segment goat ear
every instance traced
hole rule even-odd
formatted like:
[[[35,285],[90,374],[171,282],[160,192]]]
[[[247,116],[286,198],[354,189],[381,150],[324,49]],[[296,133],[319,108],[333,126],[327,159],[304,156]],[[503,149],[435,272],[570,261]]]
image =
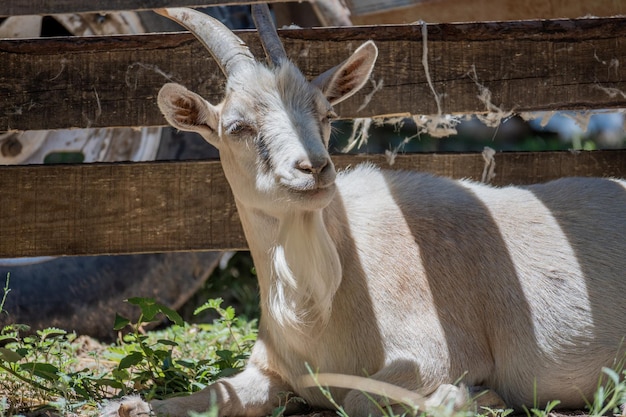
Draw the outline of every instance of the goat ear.
[[[219,121],[219,110],[197,94],[190,91],[181,85],[173,83],[168,83],[163,86],[159,92],[158,97],[158,105],[162,113],[170,125],[182,131],[189,131],[198,133],[210,143],[216,145],[218,135],[217,133]]]
[[[349,58],[339,65],[325,72],[311,82],[320,88],[330,103],[334,105],[353,95],[362,88],[369,78],[373,69],[378,54],[378,50],[373,41],[368,41],[359,47]]]

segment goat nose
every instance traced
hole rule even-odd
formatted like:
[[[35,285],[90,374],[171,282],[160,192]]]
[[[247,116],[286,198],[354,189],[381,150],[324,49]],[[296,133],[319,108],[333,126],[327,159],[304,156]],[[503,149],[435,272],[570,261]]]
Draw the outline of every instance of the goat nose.
[[[296,169],[304,173],[309,174],[319,174],[328,166],[329,162],[327,158],[322,158],[316,161],[312,161],[307,158],[296,162]]]

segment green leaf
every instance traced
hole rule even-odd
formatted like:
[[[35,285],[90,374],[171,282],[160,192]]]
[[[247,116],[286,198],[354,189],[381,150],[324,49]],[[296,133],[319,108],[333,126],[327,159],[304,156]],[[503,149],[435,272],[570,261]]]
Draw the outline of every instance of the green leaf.
[[[30,354],[31,350],[25,347],[21,347],[16,349],[16,352],[23,357],[27,357]]]
[[[232,361],[234,355],[232,351],[228,350],[218,350],[215,352],[217,356],[224,360],[229,362]]]
[[[151,304],[147,304],[143,306],[141,306],[141,308],[144,321],[149,322],[154,321],[155,317],[160,311],[157,305]]]
[[[5,345],[8,343],[16,342],[19,340],[17,339],[16,339],[15,335],[10,334],[8,335],[0,335],[0,344]]]
[[[118,366],[118,370],[122,370],[138,364],[143,360],[143,356],[141,352],[134,352],[124,357],[120,362]]]
[[[123,388],[123,384],[117,380],[105,378],[101,378],[99,379],[95,379],[94,382],[99,386],[106,386],[111,387],[117,389],[121,389]],[[127,379],[128,375],[126,375]]]
[[[232,376],[237,374],[241,372],[241,370],[240,369],[230,368],[224,368],[218,373],[218,377],[220,378],[224,378]]]
[[[170,340],[164,339],[158,339],[157,342],[163,345],[177,347],[180,345],[178,343]]]
[[[111,373],[114,378],[119,381],[122,381],[130,379],[130,375],[128,371],[121,369],[114,369]]]
[[[617,372],[616,372],[612,369],[606,367],[602,367],[602,372],[608,376],[615,386],[619,385],[620,381],[620,378]]]
[[[177,325],[182,326],[184,325],[184,321],[180,315],[175,311],[164,305],[158,304],[159,307],[162,313],[166,315],[166,317]]]
[[[142,345],[143,353],[145,356],[145,357],[149,359],[150,358],[153,356],[155,356],[155,352],[153,349],[146,345]]]
[[[175,362],[178,366],[189,369],[195,369],[198,367],[198,363],[197,365],[196,362],[189,360],[184,360],[180,359],[182,360],[178,360]]]
[[[60,371],[54,365],[47,363],[30,362],[30,363],[19,364],[18,370],[31,373],[36,376],[50,381],[56,381],[58,378],[57,373]]]
[[[48,328],[41,330],[37,330],[36,333],[43,339],[44,339],[50,336],[59,336],[66,335],[67,331],[61,329],[55,328]]]
[[[14,363],[20,361],[23,357],[23,356],[16,352],[9,349],[4,348],[0,348],[0,360],[2,360],[10,363]]]
[[[9,327],[16,331],[21,332],[25,332],[30,330],[30,326],[25,324],[12,324],[14,325],[10,325]]]
[[[130,324],[130,320],[116,313],[114,322],[114,326],[113,329],[117,331],[117,330],[121,330],[125,327]]]
[[[147,322],[153,321],[155,316],[159,311],[155,299],[151,298],[133,297],[126,300],[129,303],[138,306],[141,310],[143,317],[143,319]]]
[[[150,305],[154,305],[156,302],[154,298],[135,297],[131,297],[126,300],[128,303],[139,306],[141,309],[143,306]]]
[[[228,320],[226,321],[231,321],[234,319],[235,315],[235,311],[233,307],[231,306],[230,306],[226,308],[222,314],[224,319]]]
[[[221,304],[223,301],[223,299],[218,297],[218,298],[213,299],[209,299],[206,303],[194,310],[194,315],[198,315],[201,312],[209,309],[213,309],[219,311],[221,308]]]

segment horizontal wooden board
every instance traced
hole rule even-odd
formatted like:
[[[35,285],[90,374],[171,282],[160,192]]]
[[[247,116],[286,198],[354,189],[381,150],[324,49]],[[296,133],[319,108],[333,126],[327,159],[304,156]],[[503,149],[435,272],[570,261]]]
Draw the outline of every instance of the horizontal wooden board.
[[[584,16],[608,17],[626,14],[626,3],[618,0],[569,1],[557,0],[470,0],[388,0],[383,2],[376,0],[346,0],[352,13],[351,19],[354,24],[376,24],[407,23],[419,20],[434,23],[446,22],[545,19],[558,18],[578,18]]]
[[[248,4],[260,2],[266,3],[281,2],[286,0],[108,0],[104,2],[99,1],[79,0],[3,0],[0,3],[0,17],[6,16],[27,15],[47,15],[69,13],[104,12],[130,10],[147,10],[165,7],[187,7],[244,4]]]
[[[432,22],[506,19],[555,18],[589,16],[611,16],[623,13],[625,7],[619,0],[597,0],[585,2],[565,2],[561,0],[510,0],[495,2],[486,1],[468,2],[463,0],[425,1],[415,0],[411,1],[399,0],[383,2],[372,0],[363,1],[355,0],[347,0],[356,23],[386,23],[396,21],[405,22],[420,19]],[[129,10],[147,10],[163,7],[189,7],[242,4],[283,2],[286,0],[110,0],[103,2],[80,0],[3,0],[0,4],[0,17],[22,15],[47,15],[65,13],[103,12]],[[361,15],[370,13],[366,20]],[[403,9],[397,10],[398,5]]]
[[[187,33],[103,37],[0,40],[0,130],[55,129],[73,127],[152,126],[165,124],[156,104],[156,94],[165,82],[174,81],[200,93],[213,103],[222,98],[224,79],[217,66],[195,38]],[[626,62],[626,18],[608,18],[603,19],[503,22],[427,25],[427,52],[429,71],[435,91],[441,98],[441,112],[446,113],[468,113],[485,112],[489,106],[479,97],[489,90],[491,103],[504,111],[524,111],[626,107],[626,65],[619,65]],[[337,106],[338,113],[345,118],[367,117],[394,114],[436,114],[438,109],[423,66],[422,24],[391,26],[301,29],[279,31],[288,53],[309,78],[337,64],[364,41],[372,38],[379,46],[379,56],[371,81],[360,93]],[[239,32],[258,57],[261,52],[255,32]]]
[[[2,192],[0,217],[0,257],[139,253],[148,252],[246,249],[246,245],[231,192],[218,161],[197,161],[193,162],[157,162],[129,164],[93,164],[58,166],[0,166],[0,188]],[[523,184],[546,181],[565,176],[603,176],[626,177],[626,150],[582,152],[500,153],[495,156],[496,165],[494,184]],[[481,154],[412,154],[397,156],[393,168],[416,170],[458,178],[480,179],[485,165]],[[383,166],[388,166],[384,155],[333,156],[339,169],[367,161]]]

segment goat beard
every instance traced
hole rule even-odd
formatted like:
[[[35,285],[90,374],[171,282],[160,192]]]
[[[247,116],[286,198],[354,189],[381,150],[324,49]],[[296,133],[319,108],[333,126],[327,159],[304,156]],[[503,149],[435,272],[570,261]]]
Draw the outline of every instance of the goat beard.
[[[318,329],[327,325],[331,316],[333,299],[342,279],[342,268],[337,248],[327,231],[321,210],[290,213],[280,223],[277,243],[274,247],[272,257],[273,263],[269,302],[269,313],[280,326],[287,327],[302,333],[308,333],[313,329]]]

